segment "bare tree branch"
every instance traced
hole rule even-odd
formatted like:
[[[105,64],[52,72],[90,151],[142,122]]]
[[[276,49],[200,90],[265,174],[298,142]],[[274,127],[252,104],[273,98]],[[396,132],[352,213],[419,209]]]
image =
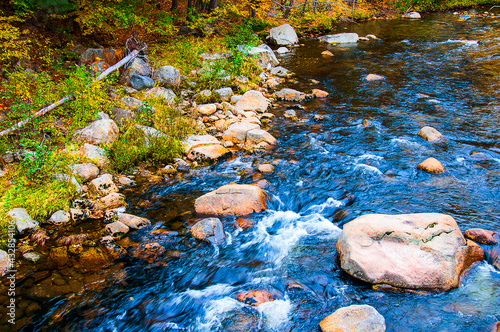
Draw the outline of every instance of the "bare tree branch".
[[[7,129],[0,132],[0,136],[3,136],[12,132],[20,128],[36,118],[42,116],[57,107],[74,98],[73,94],[68,94],[63,98],[59,100],[48,106],[41,109],[24,120],[19,122],[13,126]],[[139,50],[135,50],[125,57],[120,61],[107,69],[96,78],[95,81],[100,81],[114,71],[120,68],[136,57],[138,56],[139,52],[143,50],[145,47]]]

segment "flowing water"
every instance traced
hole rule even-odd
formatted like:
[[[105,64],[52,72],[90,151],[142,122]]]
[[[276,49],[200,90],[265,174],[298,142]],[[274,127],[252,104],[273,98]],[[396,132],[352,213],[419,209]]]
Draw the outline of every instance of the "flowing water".
[[[288,105],[278,107],[271,131],[280,144],[272,153],[255,156],[241,155],[160,184],[145,183],[127,193],[130,213],[148,217],[153,223],[153,228],[171,231],[160,236],[149,229],[130,234],[132,241],[160,243],[167,251],[162,265],[151,265],[137,258],[115,263],[113,280],[99,290],[88,289],[77,296],[50,300],[43,304],[44,309],[25,330],[110,331],[319,331],[319,321],[340,307],[355,304],[367,304],[376,308],[385,318],[388,331],[487,331],[489,326],[500,319],[500,272],[485,262],[475,265],[463,275],[460,288],[442,293],[392,293],[373,291],[369,285],[354,279],[343,272],[337,263],[335,244],[344,223],[366,213],[405,213],[438,212],[452,215],[463,231],[475,227],[500,230],[500,51],[500,18],[473,18],[463,21],[448,13],[427,16],[419,21],[374,21],[338,29],[357,32],[362,36],[373,32],[381,39],[350,46],[331,46],[310,39],[281,59],[281,65],[295,72],[296,82],[285,83],[289,87],[308,92],[314,87],[328,91],[329,98],[304,102],[305,110],[298,110],[299,121],[287,121],[281,116]],[[196,198],[229,182],[252,183],[257,179],[247,171],[260,162],[272,162],[276,168],[273,174],[262,176],[270,182],[268,211],[249,216],[254,226],[244,230],[234,226],[236,217],[222,218],[226,235],[225,243],[217,247],[193,241],[187,230],[197,221],[193,205]],[[270,291],[277,300],[253,308],[235,300],[239,292],[253,289]],[[444,174],[432,175],[416,170],[416,165],[431,155],[441,161],[447,170]],[[436,128],[448,139],[442,144],[431,144],[415,135],[426,124]],[[363,77],[371,73],[386,76],[382,81],[366,82]],[[326,48],[335,56],[323,59],[320,54]],[[323,120],[314,121],[316,114],[325,115]],[[366,127],[361,123],[365,119],[372,123]],[[68,304],[73,300],[78,302],[77,308]]]

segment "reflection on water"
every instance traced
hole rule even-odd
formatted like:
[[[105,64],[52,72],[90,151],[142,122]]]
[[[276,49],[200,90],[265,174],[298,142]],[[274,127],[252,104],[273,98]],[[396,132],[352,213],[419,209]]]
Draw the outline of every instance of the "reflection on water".
[[[371,304],[385,317],[388,331],[486,331],[489,325],[500,319],[500,273],[484,262],[473,267],[463,278],[461,287],[446,293],[400,294],[378,292],[342,273],[336,261],[335,242],[344,223],[366,213],[403,213],[436,212],[453,215],[463,230],[474,227],[500,230],[500,148],[499,144],[500,80],[500,19],[475,18],[464,22],[450,14],[437,14],[420,21],[376,21],[347,27],[361,34],[374,33],[381,39],[347,47],[337,47],[308,40],[283,59],[282,65],[296,73],[297,84],[289,83],[289,87],[308,92],[314,87],[329,91],[329,98],[304,102],[305,110],[297,111],[300,121],[295,123],[278,116],[272,133],[279,139],[279,147],[270,155],[240,157],[205,168],[167,184],[153,185],[144,184],[141,190],[129,193],[131,212],[149,217],[155,227],[177,232],[164,238],[140,231],[131,236],[131,241],[144,242],[156,241],[168,251],[163,265],[149,265],[142,260],[128,259],[117,265],[123,276],[101,290],[89,290],[73,298],[80,304],[76,310],[72,298],[45,303],[51,310],[35,318],[37,329],[76,331],[316,331],[320,320],[341,306],[356,304]],[[227,240],[219,248],[194,242],[186,231],[195,221],[193,202],[200,195],[230,182],[250,183],[254,180],[241,171],[252,167],[257,160],[272,162],[276,168],[274,174],[264,176],[271,184],[267,191],[272,199],[268,211],[251,216],[255,226],[244,230],[235,226],[235,217],[223,219]],[[237,293],[251,289],[268,290],[276,300],[255,309],[236,300]],[[416,170],[416,164],[433,155],[445,165],[446,173],[430,176]],[[432,145],[415,135],[425,124],[437,128],[447,138],[444,144]],[[370,73],[386,76],[383,81],[367,82],[362,79]],[[335,54],[331,59],[319,55],[326,48]],[[326,115],[325,120],[314,121],[315,114]],[[285,105],[275,113],[282,115]]]

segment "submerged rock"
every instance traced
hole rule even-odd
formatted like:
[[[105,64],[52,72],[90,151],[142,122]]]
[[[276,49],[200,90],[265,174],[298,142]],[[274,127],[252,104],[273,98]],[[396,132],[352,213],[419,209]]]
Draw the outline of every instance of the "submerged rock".
[[[313,89],[312,91],[312,95],[316,98],[326,98],[329,94],[329,93],[323,90],[317,89]]]
[[[368,74],[364,79],[364,80],[369,81],[376,81],[385,79],[385,77],[381,75],[375,74]]]
[[[373,284],[388,285],[399,288],[445,291],[459,286],[460,274],[475,261],[484,259],[484,252],[477,244],[464,238],[454,219],[450,216],[436,213],[395,215],[370,214],[359,217],[345,225],[343,231],[336,244],[342,269],[354,277]]]
[[[123,222],[116,221],[115,222],[107,224],[105,228],[107,234],[108,234],[113,237],[120,237],[124,235],[129,232],[129,227],[122,223]]]
[[[118,215],[117,220],[125,225],[130,228],[135,229],[140,229],[146,227],[150,227],[151,223],[148,219],[125,213],[123,213]]]
[[[320,323],[321,332],[384,332],[386,329],[384,317],[378,313],[376,309],[368,305],[353,305],[341,308],[337,310],[332,314],[323,319]]]
[[[245,293],[241,293],[237,295],[237,300],[253,307],[256,307],[266,302],[269,302],[274,300],[273,296],[268,292],[267,291],[259,290],[252,290],[254,291],[249,291]]]
[[[196,199],[195,204],[195,212],[201,215],[219,217],[233,215],[247,215],[254,212],[260,212],[266,209],[267,201],[267,196],[263,190],[259,187],[250,185],[230,184],[221,187]]]
[[[192,228],[191,226],[190,232],[195,239],[206,241],[216,244],[221,244],[224,240],[225,236],[222,223],[218,218],[207,218],[197,222]]]

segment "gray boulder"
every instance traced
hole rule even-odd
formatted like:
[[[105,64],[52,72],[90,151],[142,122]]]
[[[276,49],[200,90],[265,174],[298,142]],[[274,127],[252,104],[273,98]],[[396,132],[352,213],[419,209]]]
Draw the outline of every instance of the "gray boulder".
[[[59,224],[63,224],[67,223],[71,220],[71,216],[69,212],[63,210],[59,210],[52,214],[48,221],[50,223],[58,225]]]
[[[298,43],[298,37],[293,27],[289,24],[285,24],[271,29],[270,30],[268,38],[275,44],[279,46],[283,46],[292,45]]]
[[[146,89],[154,87],[154,81],[152,78],[145,76],[134,74],[133,76],[132,74],[130,81],[130,85],[135,89],[140,91]]]
[[[73,164],[69,165],[69,167],[73,174],[78,176],[82,178],[83,182],[86,182],[91,180],[95,178],[99,175],[99,168],[95,165],[92,163],[83,163],[81,164]]]
[[[119,102],[123,106],[133,110],[136,109],[142,105],[143,103],[142,101],[133,97],[127,96],[123,96],[125,97],[120,98]]]
[[[413,11],[403,15],[404,18],[413,19],[419,19],[421,18],[421,14],[418,12]]]
[[[176,96],[174,92],[170,89],[168,89],[161,87],[154,87],[144,92],[144,95],[151,98],[162,99],[168,103],[166,104],[173,105],[175,102]]]
[[[93,188],[95,192],[101,196],[106,196],[112,193],[117,192],[119,191],[115,184],[114,183],[110,174],[104,174],[92,180],[90,183]]]
[[[113,108],[111,112],[112,114],[113,120],[115,120],[119,125],[125,124],[132,120],[136,115],[132,110],[119,108]]]
[[[272,68],[270,71],[271,75],[273,75],[281,77],[285,77],[289,74],[289,70],[281,66],[279,66]]]
[[[191,226],[190,232],[194,238],[200,240],[210,242],[215,244],[219,244],[223,243],[225,236],[222,223],[218,218],[207,218],[197,222],[192,228]]]
[[[106,165],[109,161],[106,155],[106,151],[103,149],[97,146],[91,144],[85,143],[81,149],[80,151],[82,155],[83,156],[91,160],[95,163],[100,167],[102,167]]]
[[[302,92],[293,89],[287,88],[285,88],[275,93],[275,97],[279,100],[287,101],[300,102],[306,100],[307,98],[306,94]]]
[[[338,34],[331,35],[327,35],[320,37],[319,36],[319,40],[327,43],[334,44],[344,44],[357,43],[359,39],[359,37],[357,33],[340,33]]]
[[[104,120],[98,120],[93,122],[86,127],[82,129],[76,130],[74,136],[76,140],[91,144],[110,144],[114,142],[118,135],[119,131],[118,127],[114,121],[110,119]]]
[[[152,72],[152,68],[147,62],[140,58],[135,58],[128,64],[120,78],[120,84],[126,85],[130,85],[131,77],[134,75],[146,76],[150,76]]]
[[[153,77],[153,79],[161,85],[169,87],[170,86],[174,87],[178,87],[180,85],[181,77],[179,70],[171,66],[162,66],[154,72]]]
[[[248,56],[253,58],[257,65],[261,68],[265,70],[269,67],[273,67],[279,64],[279,62],[274,53],[266,44],[267,48],[259,47],[253,47],[246,45],[239,45],[238,48],[241,52],[245,53]]]
[[[222,101],[226,101],[230,100],[231,96],[234,94],[232,89],[229,87],[224,87],[226,88],[221,88],[214,91],[219,97]]]
[[[37,228],[39,225],[37,221],[33,220],[26,210],[22,208],[15,208],[11,210],[7,212],[7,213],[15,223],[18,231],[19,233],[23,233],[24,231],[29,230],[35,228]]]

